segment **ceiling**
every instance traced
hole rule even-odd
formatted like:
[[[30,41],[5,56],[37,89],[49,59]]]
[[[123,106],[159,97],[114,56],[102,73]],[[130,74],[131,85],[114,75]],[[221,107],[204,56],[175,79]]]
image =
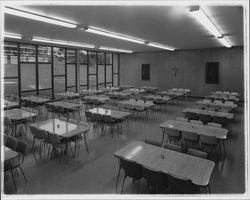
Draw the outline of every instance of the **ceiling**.
[[[184,6],[97,6],[85,6],[81,5],[77,6],[43,5],[28,5],[15,8],[29,11],[47,16],[52,17],[79,24],[93,26],[119,33],[128,35],[148,41],[154,42],[171,46],[177,49],[190,49],[213,48],[222,47],[219,41],[214,37],[197,21],[190,15],[189,11],[190,7]],[[68,28],[36,21],[7,14],[5,14],[5,32],[18,33],[27,36],[35,36],[77,42],[92,44],[99,46],[105,46],[130,50],[137,52],[162,50],[154,47],[150,47],[143,44],[137,44],[81,31],[77,29],[72,29]],[[204,6],[203,9],[220,31],[233,46],[243,46],[243,8],[239,6]]]

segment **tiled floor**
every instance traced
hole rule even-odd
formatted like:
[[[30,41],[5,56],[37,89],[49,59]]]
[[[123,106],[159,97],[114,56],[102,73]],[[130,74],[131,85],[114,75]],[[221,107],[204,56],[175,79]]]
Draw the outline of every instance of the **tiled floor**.
[[[118,169],[118,162],[113,153],[134,140],[143,140],[148,138],[160,141],[161,137],[161,132],[159,125],[168,119],[174,119],[183,115],[182,110],[186,107],[194,106],[196,100],[185,100],[181,105],[170,105],[165,112],[159,111],[155,112],[154,116],[149,119],[132,119],[128,128],[123,125],[123,134],[112,138],[108,132],[104,136],[99,133],[89,133],[88,137],[88,141],[90,153],[88,155],[83,144],[78,154],[75,159],[68,155],[68,164],[59,164],[58,159],[47,160],[45,155],[40,156],[37,151],[38,144],[34,152],[30,150],[32,139],[29,132],[28,137],[24,139],[29,142],[28,153],[22,167],[28,179],[28,183],[25,182],[21,174],[17,177],[17,194],[116,194],[115,185]],[[243,107],[239,107],[236,120],[232,124],[232,132],[226,142],[227,157],[223,169],[217,164],[210,180],[211,190],[213,194],[229,194],[244,193],[245,189],[244,142],[244,120]],[[11,194],[15,193],[10,174],[6,174],[4,182],[4,193]],[[132,194],[131,180],[127,180],[123,193]],[[145,181],[142,181],[140,193],[147,193]],[[121,187],[121,179],[119,183],[119,192]]]

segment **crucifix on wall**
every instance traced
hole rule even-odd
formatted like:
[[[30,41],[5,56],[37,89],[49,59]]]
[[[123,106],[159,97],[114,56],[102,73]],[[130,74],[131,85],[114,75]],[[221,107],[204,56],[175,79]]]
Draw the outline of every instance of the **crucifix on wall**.
[[[180,69],[176,66],[175,65],[172,69],[174,73],[175,78],[177,74],[177,73],[179,70]]]

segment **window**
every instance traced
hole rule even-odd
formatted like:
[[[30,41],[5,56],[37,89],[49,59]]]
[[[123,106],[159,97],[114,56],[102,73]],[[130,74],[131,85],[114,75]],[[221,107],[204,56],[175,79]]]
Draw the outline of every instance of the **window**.
[[[41,63],[51,63],[51,47],[45,46],[38,46],[38,62]]]
[[[150,65],[148,64],[142,64],[142,73],[141,71],[142,75],[142,80],[148,80],[149,82],[150,78]]]
[[[47,89],[52,87],[51,80],[51,64],[40,64],[38,65],[38,69],[39,85],[39,90],[42,89]]]
[[[98,54],[98,64],[105,64],[105,54],[102,52],[98,52],[97,56]]]
[[[96,65],[97,67],[96,58],[96,53],[94,52],[89,52],[89,74],[96,74]]]
[[[61,48],[54,47],[53,50],[54,52],[53,53],[54,59],[53,57],[54,65],[54,75],[64,75],[65,73],[65,49]]]
[[[20,46],[20,62],[35,62],[36,52],[36,47],[34,45],[30,45],[22,44]]]
[[[79,55],[80,59],[79,57],[80,61],[80,64],[87,64],[88,62],[88,52],[85,50],[81,50],[79,51]]]
[[[206,72],[205,77],[206,75],[205,80],[206,84],[219,84],[219,62],[207,62],[206,65],[206,70],[205,70]]]

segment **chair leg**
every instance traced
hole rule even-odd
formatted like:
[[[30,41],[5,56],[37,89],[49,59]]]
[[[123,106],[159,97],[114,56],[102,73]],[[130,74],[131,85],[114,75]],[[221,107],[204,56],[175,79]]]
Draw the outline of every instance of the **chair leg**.
[[[121,169],[120,165],[119,168],[116,182],[116,185],[115,189],[116,187],[116,191],[117,193],[118,182],[120,174]]]
[[[25,182],[27,182],[27,179],[20,165],[19,167],[21,171],[23,176],[24,176]]]
[[[123,193],[124,183],[125,183],[126,175],[124,175],[122,187],[121,191],[121,195]]]
[[[87,152],[89,155],[89,151],[87,141],[86,134],[84,132],[84,141]]]
[[[15,179],[13,171],[13,169],[10,170],[14,184],[15,188],[15,191],[17,191],[17,188]]]
[[[35,142],[35,138],[34,136],[31,149],[33,150]]]

